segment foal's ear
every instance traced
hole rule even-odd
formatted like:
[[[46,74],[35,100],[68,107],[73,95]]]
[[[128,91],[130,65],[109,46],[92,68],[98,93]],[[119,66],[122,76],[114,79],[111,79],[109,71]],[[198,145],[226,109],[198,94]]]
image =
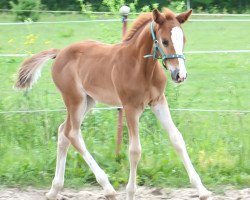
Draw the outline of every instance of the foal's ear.
[[[192,12],[192,9],[190,10],[180,14],[177,16],[176,17],[180,24],[181,22],[181,24],[184,23],[186,20],[187,22],[187,20],[190,16]]]
[[[161,24],[165,21],[165,19],[164,15],[163,15],[156,9],[154,9],[152,13],[153,15],[153,19],[156,23]]]

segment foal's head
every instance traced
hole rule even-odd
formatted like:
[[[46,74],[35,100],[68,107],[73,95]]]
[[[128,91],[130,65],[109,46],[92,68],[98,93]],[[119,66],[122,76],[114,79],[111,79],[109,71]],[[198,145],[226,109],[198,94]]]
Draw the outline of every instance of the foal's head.
[[[175,55],[173,54],[183,55],[183,51],[185,40],[185,38],[181,25],[183,23],[188,19],[192,12],[192,9],[177,16],[176,16],[169,10],[167,9],[162,13],[161,13],[157,10],[153,10],[154,29],[156,36],[160,46],[164,52],[166,54],[170,54]],[[166,59],[163,61],[164,63],[171,72],[171,76],[174,81],[179,83],[184,81],[186,79],[187,75],[187,71],[186,71],[184,59],[180,58],[174,58],[172,59]]]

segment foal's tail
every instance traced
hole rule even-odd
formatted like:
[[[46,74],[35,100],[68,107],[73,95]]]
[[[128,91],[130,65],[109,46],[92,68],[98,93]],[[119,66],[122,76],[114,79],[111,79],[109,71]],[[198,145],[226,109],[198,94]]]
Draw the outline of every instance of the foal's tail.
[[[61,51],[58,49],[48,49],[50,50],[43,51],[34,55],[31,57],[25,60],[20,67],[18,74],[17,80],[15,84],[15,88],[22,90],[29,89],[31,89],[33,84],[38,80],[41,74],[41,70],[44,64],[50,59],[55,59],[58,54]]]

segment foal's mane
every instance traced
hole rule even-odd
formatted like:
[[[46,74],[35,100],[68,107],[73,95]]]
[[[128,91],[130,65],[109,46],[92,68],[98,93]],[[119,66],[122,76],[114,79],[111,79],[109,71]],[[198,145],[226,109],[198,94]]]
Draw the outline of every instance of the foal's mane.
[[[141,14],[133,23],[132,26],[128,32],[125,36],[123,40],[124,41],[128,41],[133,38],[133,37],[141,27],[142,27],[148,22],[151,20],[152,20],[152,13],[145,13]]]
[[[139,16],[133,23],[131,28],[125,36],[123,40],[124,42],[128,41],[134,37],[134,36],[137,32],[142,27],[151,20],[153,19],[152,13],[150,12],[148,13],[144,13]],[[173,12],[167,8],[164,8],[162,13],[165,17],[166,19],[170,20],[174,18],[175,18],[175,16]]]

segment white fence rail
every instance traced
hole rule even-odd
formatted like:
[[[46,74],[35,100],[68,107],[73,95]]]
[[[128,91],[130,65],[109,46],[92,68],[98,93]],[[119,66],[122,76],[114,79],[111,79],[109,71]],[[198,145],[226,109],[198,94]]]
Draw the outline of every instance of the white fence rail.
[[[204,109],[186,108],[170,108],[171,111],[178,111],[195,112],[201,112],[226,113],[250,113],[250,110],[246,110],[228,109]],[[27,110],[14,110],[4,111],[0,111],[0,114],[27,114],[36,113],[53,112],[64,112],[67,110],[66,109],[61,109],[45,109]],[[116,110],[123,107],[103,107],[101,108],[92,108],[93,111],[97,111],[112,110]]]
[[[81,20],[63,21],[53,21],[29,22],[1,22],[0,25],[1,26],[20,25],[26,25],[43,24],[59,24],[76,23],[89,23],[106,22],[121,22],[121,20],[119,19],[104,19],[102,20]],[[250,19],[192,19],[188,21],[195,22],[250,22]],[[134,21],[134,19],[128,19],[128,21]]]

